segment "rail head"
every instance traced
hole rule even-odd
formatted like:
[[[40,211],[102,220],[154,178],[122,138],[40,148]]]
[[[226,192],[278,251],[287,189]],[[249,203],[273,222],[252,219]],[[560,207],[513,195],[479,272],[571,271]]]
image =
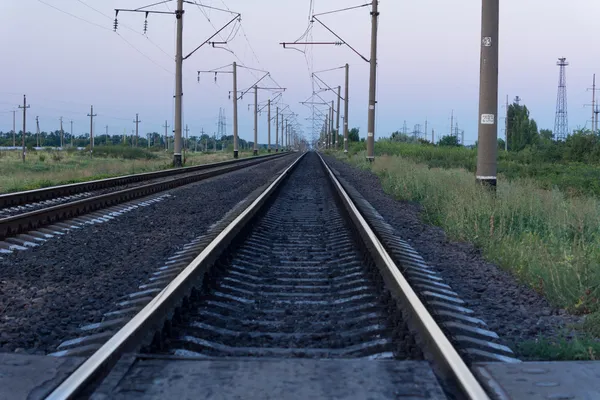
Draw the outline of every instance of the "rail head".
[[[435,362],[440,364],[442,374],[458,385],[458,388],[467,399],[489,400],[490,398],[474,375],[427,309],[391,257],[386,249],[336,177],[321,155],[317,153],[330,178],[335,190],[344,204],[351,218],[381,271],[388,289],[401,303],[402,308],[407,311],[409,328],[417,332],[422,338],[427,352],[435,358]]]
[[[197,257],[185,268],[149,303],[99,349],[84,362],[52,392],[48,396],[45,400],[61,400],[75,398],[88,389],[88,385],[95,380],[103,377],[106,373],[118,360],[121,356],[139,344],[140,338],[147,337],[150,330],[160,329],[166,316],[195,285],[208,266],[215,261],[222,251],[245,225],[260,209],[271,195],[295,167],[305,154],[302,154],[275,179],[253,202],[207,245]]]

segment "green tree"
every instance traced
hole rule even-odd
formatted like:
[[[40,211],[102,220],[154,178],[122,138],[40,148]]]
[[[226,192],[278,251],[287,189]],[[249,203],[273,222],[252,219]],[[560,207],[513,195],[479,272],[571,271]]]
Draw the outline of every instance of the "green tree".
[[[457,147],[461,145],[460,144],[457,137],[453,135],[446,135],[448,136],[444,136],[439,140],[438,145],[441,146],[453,146]]]
[[[537,123],[532,119],[530,119],[529,111],[526,106],[514,103],[509,106],[507,115],[508,119],[507,123],[508,131],[508,146],[509,150],[518,151],[523,149],[528,146],[536,144],[539,138]]]
[[[351,142],[359,142],[360,140],[359,132],[359,128],[353,128],[349,130],[348,135],[348,140]]]

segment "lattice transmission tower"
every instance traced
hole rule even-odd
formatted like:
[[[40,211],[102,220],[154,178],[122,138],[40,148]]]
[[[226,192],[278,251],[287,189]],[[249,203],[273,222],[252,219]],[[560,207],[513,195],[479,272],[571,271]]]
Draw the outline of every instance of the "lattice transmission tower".
[[[566,60],[566,58],[558,58],[557,64],[560,68],[558,89],[555,120],[554,135],[557,140],[565,140],[567,137],[569,132],[568,123],[567,100],[566,73],[566,68],[569,64]]]

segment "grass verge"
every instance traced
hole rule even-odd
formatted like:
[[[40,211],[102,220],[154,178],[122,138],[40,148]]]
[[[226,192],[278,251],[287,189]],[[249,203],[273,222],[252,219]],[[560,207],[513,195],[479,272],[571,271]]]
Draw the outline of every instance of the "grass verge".
[[[335,155],[349,163],[379,175],[384,190],[399,200],[419,202],[423,208],[423,217],[426,222],[442,227],[451,239],[473,243],[481,249],[486,258],[514,274],[517,278],[548,298],[552,304],[576,314],[590,314],[581,330],[593,337],[600,336],[600,219],[600,200],[590,197],[577,197],[567,196],[557,189],[543,191],[533,180],[525,178],[499,181],[496,197],[476,183],[473,174],[464,169],[431,168],[407,158],[398,156],[378,156],[373,163],[367,163],[363,152],[353,156]],[[564,348],[565,354],[581,354],[581,343],[572,343],[570,349]],[[551,345],[544,348],[542,340],[537,349],[548,354],[553,351]]]
[[[94,150],[94,156],[90,157],[89,153],[84,151],[28,151],[25,164],[21,160],[21,153],[17,151],[0,151],[0,193],[4,193],[36,189],[44,187],[59,185],[160,170],[171,168],[173,154],[165,151],[148,151],[144,149],[115,146],[97,146]],[[230,159],[234,156],[229,152],[203,153],[188,152],[186,156],[186,166],[217,162]],[[251,157],[252,151],[240,152],[240,157]]]

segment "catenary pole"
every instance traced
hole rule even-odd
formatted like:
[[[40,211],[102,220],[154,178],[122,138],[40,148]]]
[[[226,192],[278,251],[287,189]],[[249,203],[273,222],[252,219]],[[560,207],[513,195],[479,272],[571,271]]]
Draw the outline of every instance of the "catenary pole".
[[[233,122],[234,144],[234,158],[238,158],[239,151],[238,142],[239,142],[238,135],[238,110],[237,87],[237,63],[233,61]]]
[[[377,36],[378,18],[379,14],[378,9],[378,0],[373,0],[371,13],[372,17],[371,47],[370,68],[369,93],[368,125],[367,136],[367,159],[370,161],[374,160],[374,146],[375,124],[376,91],[377,50]]]
[[[477,181],[495,188],[497,183],[497,123],[498,101],[498,61],[499,53],[498,49],[499,17],[499,0],[482,0],[482,27],[481,42],[480,75],[479,119],[477,169],[476,174]]]

